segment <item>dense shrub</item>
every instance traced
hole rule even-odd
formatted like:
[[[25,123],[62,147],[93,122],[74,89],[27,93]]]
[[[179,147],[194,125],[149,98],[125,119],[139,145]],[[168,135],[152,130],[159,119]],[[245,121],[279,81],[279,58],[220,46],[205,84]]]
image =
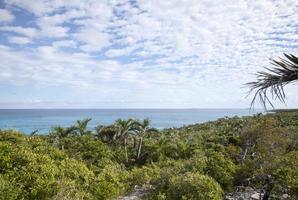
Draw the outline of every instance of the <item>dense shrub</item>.
[[[15,199],[106,199],[118,195],[122,192],[124,187],[121,181],[120,169],[114,164],[110,166],[105,166],[97,176],[82,162],[68,157],[66,153],[54,147],[49,146],[43,139],[36,137],[28,137],[13,133],[9,138],[6,132],[1,138],[7,138],[7,141],[1,141],[0,146],[0,199],[6,200]]]
[[[93,171],[100,172],[101,169],[107,164],[111,163],[112,159],[112,153],[106,144],[103,143],[99,140],[95,140],[93,136],[91,135],[83,135],[85,136],[77,137],[70,137],[63,139],[66,140],[65,145],[65,150],[69,156],[76,158],[76,159],[84,161],[88,166],[93,168]]]
[[[215,200],[220,200],[223,196],[223,192],[219,184],[213,179],[205,175],[198,173],[186,172],[188,173],[178,175],[174,175],[170,177],[168,181],[168,185],[158,192],[155,199],[160,199],[163,195],[164,199],[175,200],[183,199],[194,200],[200,199],[201,200],[208,200],[212,199]]]
[[[205,170],[206,174],[214,178],[223,188],[224,189],[229,191],[232,190],[234,178],[234,172],[235,174],[237,168],[235,164],[226,156],[223,153],[217,152],[212,151],[212,152],[209,151],[207,155],[208,159],[207,160],[207,164]]]
[[[133,168],[127,175],[127,179],[126,180],[129,185],[129,188],[132,188],[137,185],[140,186],[147,186],[151,184],[152,182],[160,177],[160,167],[154,164],[152,164],[150,165],[137,168]]]
[[[109,199],[112,197],[114,197],[118,196],[124,192],[125,188],[124,177],[125,179],[125,171],[121,171],[121,167],[120,169],[119,166],[112,164],[114,165],[106,165],[101,172],[96,178],[95,176],[94,182],[90,185],[91,189],[91,191],[95,199]]]
[[[275,191],[278,193],[285,193],[289,194],[293,197],[298,197],[298,151],[294,151],[285,155],[281,161],[280,167],[275,170],[274,172],[275,180],[276,178]]]

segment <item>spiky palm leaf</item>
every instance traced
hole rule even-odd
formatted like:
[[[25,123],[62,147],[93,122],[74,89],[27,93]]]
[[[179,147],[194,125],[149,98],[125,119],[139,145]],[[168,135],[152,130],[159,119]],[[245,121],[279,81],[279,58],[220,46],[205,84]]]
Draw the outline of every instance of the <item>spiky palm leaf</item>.
[[[122,138],[124,138],[128,136],[131,130],[132,132],[134,128],[135,120],[131,118],[127,120],[119,119],[118,118],[115,122],[115,126],[118,128],[118,132],[117,137]]]
[[[36,129],[30,133],[30,136],[35,136],[38,132],[40,130]]]
[[[77,128],[74,126],[68,127],[66,128],[59,126],[55,127],[54,127],[51,132],[50,135],[52,135],[58,138],[63,138],[68,136],[73,135]]]
[[[86,118],[82,120],[77,120],[76,126],[78,130],[80,136],[84,135],[90,132],[86,131],[88,124],[92,119],[90,118]]]
[[[117,128],[113,125],[103,126],[105,125],[99,125],[95,127],[96,133],[95,137],[99,138],[100,139],[104,142],[113,143],[117,139],[116,136],[118,132]]]
[[[251,103],[252,108],[258,98],[265,109],[268,102],[274,109],[274,107],[268,96],[268,93],[271,94],[272,99],[278,99],[284,103],[286,96],[284,92],[284,86],[290,83],[294,82],[298,80],[298,57],[291,54],[283,54],[287,59],[281,58],[278,60],[272,60],[273,68],[264,68],[268,71],[257,72],[256,76],[258,77],[256,81],[245,84],[250,87],[250,93],[254,92],[254,96]]]

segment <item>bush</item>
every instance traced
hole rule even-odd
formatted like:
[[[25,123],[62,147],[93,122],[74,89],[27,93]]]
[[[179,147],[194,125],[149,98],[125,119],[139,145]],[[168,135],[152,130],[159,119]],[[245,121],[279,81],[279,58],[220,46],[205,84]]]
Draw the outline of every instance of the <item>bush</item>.
[[[209,177],[201,174],[199,173],[195,173],[187,172],[189,173],[178,175],[180,176],[174,176],[170,178],[169,183],[168,190],[167,188],[166,195],[167,199],[175,200],[184,199],[193,200],[191,199],[198,200],[196,199],[205,200],[218,200],[222,199],[223,195],[223,192],[220,186],[216,181]]]
[[[20,146],[21,147],[11,145],[10,143],[2,143],[0,146],[0,152],[2,152],[0,156],[1,163],[0,167],[2,170],[2,177],[8,177],[12,179],[14,183],[14,186],[22,190],[22,191],[17,198],[34,199],[44,199],[49,197],[55,192],[51,190],[52,185],[55,181],[55,178],[58,174],[58,168],[53,161],[48,156],[44,155],[39,155],[34,153],[28,148]]]
[[[153,164],[151,165],[145,166],[138,168],[133,168],[127,175],[126,183],[128,184],[128,188],[132,188],[136,185],[141,186],[147,186],[151,184],[152,182],[160,177],[160,169],[157,165]]]
[[[123,193],[125,189],[124,179],[125,179],[124,175],[124,171],[121,170],[118,165],[112,164],[114,165],[109,165],[105,166],[100,174],[95,178],[93,183],[91,185],[91,189],[93,196],[97,199],[109,199],[112,197],[116,197]]]
[[[207,165],[205,169],[205,173],[210,176],[212,177],[221,185],[223,189],[228,191],[232,190],[233,186],[234,176],[235,173],[237,168],[235,164],[226,156],[222,153],[218,152],[211,151],[213,152],[208,152],[208,156]]]
[[[281,161],[281,166],[277,169],[275,170],[274,174],[276,181],[275,187],[275,191],[279,193],[287,193],[294,196],[298,197],[298,151],[293,151],[285,155]]]
[[[15,182],[13,177],[9,177],[8,175],[0,174],[0,200],[13,200],[18,199],[19,195],[20,197],[22,193],[22,190]]]
[[[38,137],[29,137],[23,136],[13,133],[12,135],[6,134],[1,137],[7,139],[6,141],[2,140],[0,144],[0,199],[6,200],[15,199],[102,199],[106,199],[113,196],[118,195],[122,187],[119,176],[119,172],[115,175],[113,174],[115,165],[104,168],[101,173],[97,176],[83,163],[77,160],[70,158],[62,151],[54,147],[49,146],[44,140]],[[95,186],[106,195],[99,195],[99,193],[92,193]]]

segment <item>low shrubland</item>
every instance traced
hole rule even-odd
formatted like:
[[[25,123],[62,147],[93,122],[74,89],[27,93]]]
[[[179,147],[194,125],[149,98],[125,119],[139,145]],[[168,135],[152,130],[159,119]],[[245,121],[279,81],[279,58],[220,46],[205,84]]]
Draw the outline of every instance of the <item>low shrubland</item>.
[[[48,134],[42,135],[36,134],[28,135],[12,130],[0,130],[0,200],[22,199],[112,199],[132,191],[136,185],[147,190],[146,199],[222,199],[226,193],[235,191],[239,187],[250,187],[262,192],[273,199],[285,194],[290,199],[298,199],[298,113],[294,112],[281,113],[241,117],[225,118],[215,121],[172,129],[157,130],[150,127],[149,120],[138,121],[133,119],[123,120],[117,120],[114,124],[107,126],[98,126],[93,130],[86,129],[90,119],[81,120],[71,127],[54,127]]]

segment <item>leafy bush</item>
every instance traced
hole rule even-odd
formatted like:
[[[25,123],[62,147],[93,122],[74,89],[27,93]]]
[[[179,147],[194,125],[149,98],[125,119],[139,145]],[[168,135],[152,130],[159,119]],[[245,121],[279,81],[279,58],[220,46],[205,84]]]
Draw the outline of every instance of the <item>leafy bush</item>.
[[[170,177],[168,181],[168,185],[158,192],[155,199],[162,199],[176,200],[183,199],[194,200],[198,199],[203,200],[209,200],[211,199],[216,200],[220,200],[223,196],[223,192],[219,184],[213,179],[205,175],[198,173],[186,172],[188,173],[178,175],[174,175]],[[159,189],[161,188],[156,188]]]
[[[275,191],[279,193],[287,193],[294,196],[298,197],[298,151],[294,151],[285,155],[281,161],[281,164],[279,168],[278,168],[274,171],[274,175],[276,180]]]
[[[77,137],[69,137],[64,139],[65,141],[65,149],[68,155],[76,159],[84,161],[88,166],[93,168],[92,170],[97,172],[98,174],[100,171],[106,164],[111,163],[112,157],[112,153],[106,144],[103,143],[99,140],[95,140],[93,136],[91,135],[83,135],[85,136]]]
[[[127,174],[127,178],[126,181],[129,186],[129,188],[133,188],[135,185],[142,186],[147,186],[151,184],[153,180],[156,180],[160,175],[160,169],[157,165],[153,164],[151,165],[145,166],[138,168],[134,168]]]
[[[91,185],[91,191],[93,195],[97,199],[111,199],[109,198],[114,197],[118,196],[123,193],[125,189],[124,178],[125,171],[121,171],[121,169],[116,165],[107,165],[97,177],[95,177],[94,181]]]
[[[236,166],[228,157],[221,153],[212,151],[213,152],[208,152],[208,156],[207,165],[205,169],[206,174],[214,178],[224,189],[229,191],[232,190],[234,178],[234,174],[235,174],[237,168]]]
[[[9,138],[7,133],[0,138],[7,138],[8,141],[1,141],[0,146],[0,199],[10,200],[11,199],[107,199],[118,195],[122,192],[124,187],[122,182],[120,168],[115,164],[109,166],[105,166],[97,176],[82,162],[68,157],[66,153],[54,147],[49,146],[43,139],[36,137],[26,137],[13,133]]]

